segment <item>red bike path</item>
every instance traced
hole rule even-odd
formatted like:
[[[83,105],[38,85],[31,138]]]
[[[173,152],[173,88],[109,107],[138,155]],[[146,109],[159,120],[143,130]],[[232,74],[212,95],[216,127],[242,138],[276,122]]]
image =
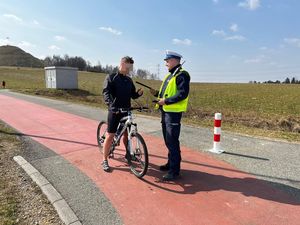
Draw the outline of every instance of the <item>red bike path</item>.
[[[113,170],[110,174],[103,172],[100,165],[102,156],[97,146],[96,139],[96,131],[98,122],[36,104],[14,98],[0,95],[0,119],[63,157],[74,165],[94,181],[94,182],[110,201],[120,215],[124,224],[160,224],[169,225],[182,224],[229,225],[241,224],[245,225],[264,224],[280,225],[285,224],[299,224],[300,218],[300,204],[290,196],[283,192],[245,172],[240,171],[227,163],[216,159],[211,155],[199,152],[186,147],[182,146],[182,178],[175,182],[161,182],[162,173],[158,170],[158,166],[166,161],[166,148],[162,139],[151,135],[142,134],[147,144],[150,155],[150,166],[148,172],[142,180],[135,177],[130,171],[124,160],[124,150],[122,146],[116,151],[115,159],[109,160]]]

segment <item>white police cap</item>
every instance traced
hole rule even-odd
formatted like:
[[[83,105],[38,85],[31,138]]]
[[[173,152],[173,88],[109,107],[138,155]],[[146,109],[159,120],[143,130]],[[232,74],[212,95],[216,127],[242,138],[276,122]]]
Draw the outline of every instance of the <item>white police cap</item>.
[[[164,59],[165,60],[167,60],[171,58],[175,58],[180,60],[182,58],[182,54],[181,56],[180,54],[173,51],[167,50],[166,51],[166,55]]]

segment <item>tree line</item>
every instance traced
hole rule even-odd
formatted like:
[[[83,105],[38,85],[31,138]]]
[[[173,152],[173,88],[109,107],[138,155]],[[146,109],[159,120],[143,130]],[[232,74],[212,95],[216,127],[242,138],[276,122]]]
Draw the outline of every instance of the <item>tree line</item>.
[[[110,74],[118,71],[118,66],[114,66],[110,65],[102,66],[100,62],[99,62],[95,65],[93,65],[88,61],[83,58],[78,56],[72,57],[71,57],[67,54],[62,57],[59,55],[47,56],[44,60],[44,66],[60,66],[75,67],[79,69],[77,70],[90,72],[103,73]],[[132,75],[135,77],[145,79],[150,79],[159,80],[158,74],[155,74],[143,69],[138,69],[133,71]]]
[[[275,81],[270,80],[262,82],[253,81],[249,81],[249,83],[264,83],[279,84],[300,84],[300,80],[296,80],[298,79],[296,77],[292,77],[291,79],[288,77],[282,81],[277,80]]]

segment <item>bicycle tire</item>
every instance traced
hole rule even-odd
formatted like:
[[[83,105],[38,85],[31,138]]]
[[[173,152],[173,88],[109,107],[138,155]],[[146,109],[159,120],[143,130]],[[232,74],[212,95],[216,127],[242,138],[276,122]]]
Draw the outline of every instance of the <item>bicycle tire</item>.
[[[107,128],[107,123],[106,121],[102,121],[98,124],[97,131],[97,140],[98,146],[101,152],[102,154],[103,152],[103,144],[106,136]]]
[[[148,157],[148,152],[147,147],[143,138],[139,133],[133,133],[130,138],[131,148],[135,148],[131,150],[134,154],[130,157],[130,161],[129,165],[131,170],[136,177],[141,178],[145,175],[148,169],[149,160]]]

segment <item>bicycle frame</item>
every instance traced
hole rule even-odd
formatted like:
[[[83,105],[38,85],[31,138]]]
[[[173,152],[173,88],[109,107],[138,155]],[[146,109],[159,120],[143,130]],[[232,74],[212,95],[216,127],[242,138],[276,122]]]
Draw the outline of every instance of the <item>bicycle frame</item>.
[[[131,171],[139,178],[143,177],[147,172],[149,160],[148,156],[148,152],[146,144],[142,136],[138,132],[137,127],[137,123],[134,122],[133,117],[133,110],[137,110],[140,111],[150,109],[146,107],[131,107],[127,109],[118,109],[118,113],[123,113],[116,132],[109,150],[109,157],[114,159],[114,153],[115,147],[119,145],[120,140],[122,136],[126,132],[128,136],[128,141],[126,146],[126,152],[125,159],[126,159]],[[101,151],[103,154],[103,144],[105,140],[107,129],[107,121],[100,121],[97,130],[97,141]],[[105,128],[101,131],[102,126]]]
[[[128,143],[130,151],[131,156],[132,155],[134,154],[132,151],[130,138],[129,137],[135,132],[137,132],[137,124],[133,122],[133,114],[131,110],[123,110],[125,111],[120,110],[120,112],[127,112],[128,114],[129,115],[125,116],[120,120],[119,125],[124,122],[124,126],[121,131],[116,137],[116,139],[114,139],[112,144],[111,147],[111,151],[109,152],[113,152],[115,148],[115,147],[120,140],[123,134],[127,131],[128,137]],[[127,148],[126,145],[125,148]],[[137,144],[139,144],[138,142]]]

